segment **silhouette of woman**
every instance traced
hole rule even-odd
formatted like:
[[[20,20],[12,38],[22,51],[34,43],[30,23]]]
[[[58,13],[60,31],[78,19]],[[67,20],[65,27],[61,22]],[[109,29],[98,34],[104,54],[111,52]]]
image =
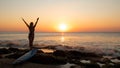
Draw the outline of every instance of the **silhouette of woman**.
[[[29,41],[29,46],[31,50],[33,46],[34,36],[34,34],[35,28],[38,22],[39,18],[38,17],[35,23],[35,26],[32,21],[29,26],[23,18],[22,19],[26,25],[29,29],[29,33],[28,37]]]

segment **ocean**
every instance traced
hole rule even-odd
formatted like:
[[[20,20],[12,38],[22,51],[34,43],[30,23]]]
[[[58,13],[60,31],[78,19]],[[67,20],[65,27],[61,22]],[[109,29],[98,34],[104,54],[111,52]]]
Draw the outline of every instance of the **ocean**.
[[[67,46],[75,49],[79,49],[83,48],[84,50],[84,47],[86,51],[90,51],[94,52],[101,53],[111,54],[116,56],[120,56],[120,33],[44,33],[40,32],[42,33],[36,32],[38,33],[35,33],[34,45],[39,46],[47,46],[45,45],[52,46],[56,46],[63,45],[61,46],[65,47]],[[28,33],[24,32],[0,32],[0,47],[13,47],[22,48],[26,47],[27,49],[28,45]]]

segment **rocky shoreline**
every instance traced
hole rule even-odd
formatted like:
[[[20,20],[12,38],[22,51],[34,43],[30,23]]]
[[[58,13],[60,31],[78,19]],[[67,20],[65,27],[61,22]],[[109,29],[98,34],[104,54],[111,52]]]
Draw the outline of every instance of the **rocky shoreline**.
[[[37,53],[37,54],[27,61],[27,62],[39,64],[54,65],[64,65],[68,63],[72,64],[76,64],[72,66],[69,67],[72,68],[120,68],[120,57],[112,58],[103,57],[105,56],[101,54],[98,54],[90,52],[85,52],[73,50],[56,50],[52,47],[45,47],[45,49],[53,49],[53,52],[50,52],[46,53],[43,51],[41,50],[44,48],[39,49]],[[16,59],[23,55],[24,54],[29,51],[29,49],[25,49],[11,48],[0,48],[0,59],[5,59],[3,58],[10,59]],[[113,60],[118,60],[118,62],[112,61]],[[25,62],[21,64],[27,63]]]

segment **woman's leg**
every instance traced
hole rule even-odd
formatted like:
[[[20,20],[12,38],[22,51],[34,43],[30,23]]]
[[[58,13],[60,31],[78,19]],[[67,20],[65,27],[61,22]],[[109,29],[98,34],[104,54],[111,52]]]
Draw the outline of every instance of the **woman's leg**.
[[[34,37],[35,36],[31,35],[29,37],[29,46],[31,50],[33,46]]]

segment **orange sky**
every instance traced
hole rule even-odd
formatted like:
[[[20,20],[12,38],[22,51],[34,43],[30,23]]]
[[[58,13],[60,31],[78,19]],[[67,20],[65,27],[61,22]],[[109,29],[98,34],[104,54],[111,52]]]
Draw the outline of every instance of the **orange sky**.
[[[11,0],[0,0],[0,10],[1,8],[0,15],[0,32],[3,31],[11,31],[24,32],[28,31],[27,27],[26,26],[21,19],[22,16],[28,23],[31,22],[35,22],[37,17],[41,18],[40,19],[37,25],[36,30],[38,32],[61,32],[59,28],[59,24],[63,23],[66,24],[67,27],[65,32],[120,32],[120,6],[120,0],[89,0],[91,1],[85,0],[45,0]]]

